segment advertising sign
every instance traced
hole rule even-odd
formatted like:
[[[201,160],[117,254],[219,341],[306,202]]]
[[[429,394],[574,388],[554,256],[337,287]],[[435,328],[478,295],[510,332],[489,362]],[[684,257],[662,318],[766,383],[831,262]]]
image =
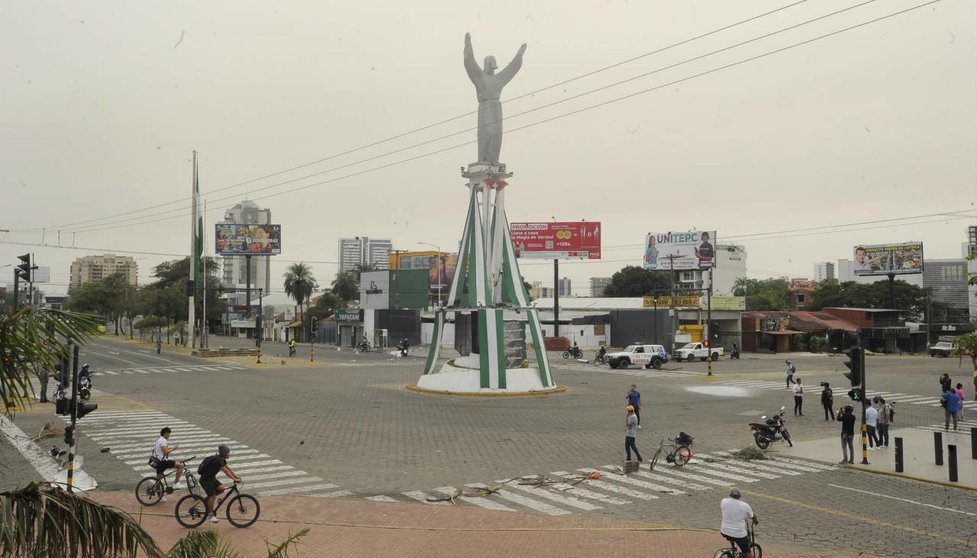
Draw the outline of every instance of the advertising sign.
[[[853,273],[857,276],[867,276],[897,274],[917,274],[923,272],[923,246],[921,242],[908,242],[897,244],[869,245],[861,245],[853,247]]]
[[[669,308],[672,304],[672,297],[669,295],[663,295],[659,296],[643,296],[643,308]],[[705,299],[698,295],[678,295],[675,300],[675,306],[679,308],[699,308],[701,302]]]
[[[435,293],[440,290],[444,296],[447,296],[457,266],[458,258],[458,253],[442,253],[434,257],[430,258],[429,279],[431,292]]]
[[[647,233],[646,237],[643,264],[645,270],[684,270],[707,269],[715,267],[715,253],[716,231],[693,231],[687,232]]]
[[[563,258],[586,259],[601,259],[601,222],[574,222],[510,223],[510,233],[517,257],[522,258],[555,259]]]
[[[268,224],[237,224],[219,223],[215,225],[216,254],[224,256],[245,255],[276,255],[281,253],[281,226]]]

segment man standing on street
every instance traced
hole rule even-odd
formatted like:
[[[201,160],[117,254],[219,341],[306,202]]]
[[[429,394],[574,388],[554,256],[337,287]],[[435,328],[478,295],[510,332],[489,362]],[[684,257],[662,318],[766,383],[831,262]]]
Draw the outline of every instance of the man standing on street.
[[[960,403],[960,399],[955,390],[951,389],[947,389],[944,393],[940,403],[944,400],[946,401],[945,407],[945,431],[949,431],[949,425],[952,418],[953,430],[958,431],[958,415]]]
[[[636,385],[632,384],[627,395],[627,404],[635,409],[634,410],[637,420],[637,428],[641,429],[640,409],[641,407],[641,393],[636,389]]]
[[[799,377],[794,384],[793,388],[794,404],[794,416],[803,416],[802,408],[803,402],[803,394],[804,392],[801,379]]]
[[[642,458],[636,446],[635,441],[637,433],[637,418],[635,415],[635,408],[630,405],[627,406],[626,435],[625,441],[626,455],[626,459],[631,462],[631,452],[633,449],[637,461],[641,462]]]
[[[829,421],[829,413],[830,415],[830,420],[835,420],[835,416],[833,408],[833,392],[828,382],[822,382],[823,389],[821,395],[821,401],[824,409],[825,417],[825,421]]]
[[[796,368],[788,358],[785,362],[786,366],[786,389],[790,390],[791,386],[794,382],[793,377],[796,371]]]
[[[865,420],[867,431],[869,450],[873,450],[878,449],[879,444],[877,436],[877,430],[879,414],[873,403],[867,406],[865,410]]]
[[[853,463],[854,455],[853,438],[854,440],[854,426],[856,418],[853,413],[853,407],[848,405],[843,408],[838,410],[837,421],[842,422],[841,437],[841,443],[843,451],[843,459],[840,463]]]
[[[49,372],[47,368],[42,366],[39,374],[40,390],[39,397],[39,402],[48,402],[47,394],[48,388],[49,376]]]

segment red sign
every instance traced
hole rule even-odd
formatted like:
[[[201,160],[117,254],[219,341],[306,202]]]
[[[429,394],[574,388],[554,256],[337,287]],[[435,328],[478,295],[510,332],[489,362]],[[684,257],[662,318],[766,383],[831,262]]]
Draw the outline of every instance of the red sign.
[[[510,223],[510,233],[517,257],[547,259],[571,258],[578,259],[601,259],[601,222],[575,222],[515,223]]]

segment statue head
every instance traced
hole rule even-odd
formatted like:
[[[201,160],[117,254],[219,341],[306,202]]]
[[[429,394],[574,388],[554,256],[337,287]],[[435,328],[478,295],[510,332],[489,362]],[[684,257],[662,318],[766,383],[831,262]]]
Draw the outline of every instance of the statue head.
[[[497,65],[496,60],[494,56],[487,56],[484,60],[483,70],[485,74],[493,75],[497,69]]]

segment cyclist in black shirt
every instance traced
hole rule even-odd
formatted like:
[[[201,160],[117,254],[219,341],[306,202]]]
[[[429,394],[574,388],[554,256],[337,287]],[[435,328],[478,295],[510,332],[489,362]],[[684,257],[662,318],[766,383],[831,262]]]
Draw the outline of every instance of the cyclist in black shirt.
[[[236,482],[242,481],[230,468],[227,464],[227,459],[230,454],[230,448],[223,444],[218,447],[218,453],[204,459],[198,467],[199,481],[207,496],[205,500],[207,514],[214,523],[219,521],[213,511],[217,495],[223,492],[225,488],[216,478],[217,472],[222,472]]]

